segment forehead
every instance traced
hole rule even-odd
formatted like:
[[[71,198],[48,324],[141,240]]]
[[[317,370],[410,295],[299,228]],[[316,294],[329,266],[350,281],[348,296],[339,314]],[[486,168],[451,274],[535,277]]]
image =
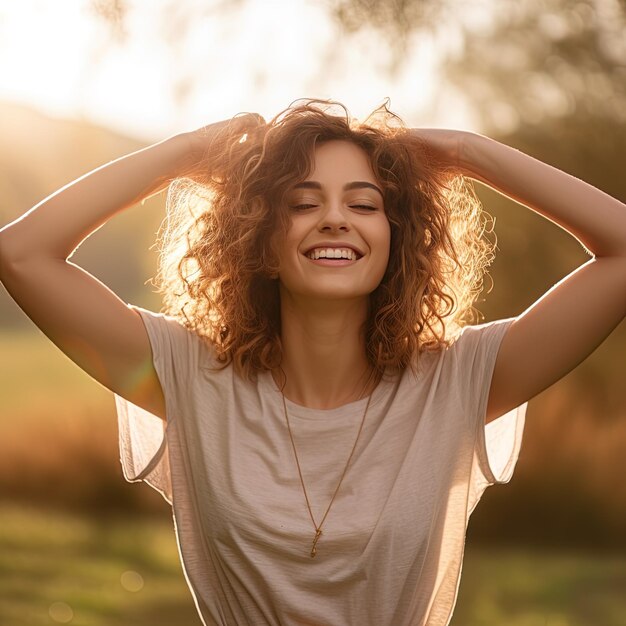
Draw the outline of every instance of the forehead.
[[[313,165],[312,178],[321,175],[333,178],[339,177],[352,178],[357,176],[361,179],[375,181],[374,173],[371,167],[367,153],[360,147],[353,142],[342,140],[332,140],[321,144],[315,147],[313,157]]]

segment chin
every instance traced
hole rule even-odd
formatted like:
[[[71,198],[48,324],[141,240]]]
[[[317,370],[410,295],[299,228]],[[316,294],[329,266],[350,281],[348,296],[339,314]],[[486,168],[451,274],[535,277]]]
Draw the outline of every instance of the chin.
[[[296,297],[306,299],[312,301],[316,300],[329,302],[350,301],[354,302],[360,300],[367,302],[370,295],[375,289],[367,290],[361,290],[355,291],[353,287],[342,288],[332,287],[331,288],[314,290],[292,292]]]
[[[318,280],[312,281],[301,276],[297,276],[292,280],[285,281],[281,280],[280,285],[281,297],[291,297],[299,299],[331,301],[368,299],[371,294],[379,286],[380,281],[376,282],[368,280],[366,284],[355,285],[354,277],[342,277],[346,280],[338,280],[339,277],[325,277],[329,280]]]

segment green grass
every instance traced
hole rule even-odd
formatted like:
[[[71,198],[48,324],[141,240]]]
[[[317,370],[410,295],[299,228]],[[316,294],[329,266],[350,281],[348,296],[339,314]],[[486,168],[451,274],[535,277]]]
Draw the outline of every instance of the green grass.
[[[8,626],[33,626],[67,623],[77,626],[167,626],[200,624],[190,593],[183,577],[171,522],[128,520],[111,521],[5,504],[0,507],[0,624]]]
[[[172,522],[160,520],[106,520],[5,503],[0,506],[0,624],[8,626],[33,626],[67,623],[77,626],[192,626],[200,624],[180,566]],[[574,554],[555,554],[517,549],[486,550],[468,546],[456,611],[451,626],[623,626],[626,622],[626,557]]]
[[[535,549],[510,548],[489,550],[467,547],[456,612],[450,626],[624,626],[626,622],[626,555],[607,555],[587,553],[564,553]]]

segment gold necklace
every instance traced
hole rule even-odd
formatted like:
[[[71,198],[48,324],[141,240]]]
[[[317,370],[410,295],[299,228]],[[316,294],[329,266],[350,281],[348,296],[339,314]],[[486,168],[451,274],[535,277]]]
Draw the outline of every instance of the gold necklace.
[[[310,554],[311,558],[315,558],[317,551],[317,544],[322,532],[321,528],[324,523],[341,484],[346,473],[351,459],[354,453],[360,435],[362,430],[371,399],[373,394],[369,395],[359,430],[349,457],[341,477],[322,520],[318,526],[313,516],[305,485],[303,479],[295,444],[292,434],[289,421],[285,398],[281,388],[281,392],[286,420],[301,483],[309,513],[315,529],[315,534]]]

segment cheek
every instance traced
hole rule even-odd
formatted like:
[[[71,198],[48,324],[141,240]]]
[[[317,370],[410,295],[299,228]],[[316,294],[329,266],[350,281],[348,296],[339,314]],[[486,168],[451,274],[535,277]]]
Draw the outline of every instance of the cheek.
[[[389,255],[391,244],[391,227],[389,222],[386,219],[383,224],[382,222],[377,230],[377,244],[382,251],[385,251],[387,258]]]
[[[279,275],[289,283],[299,280],[301,263],[304,259],[300,259],[300,254],[298,250],[298,243],[288,239],[284,241],[279,250],[278,259],[278,269]]]
[[[381,280],[388,267],[391,255],[391,228],[389,222],[385,221],[385,223],[381,224],[378,235],[377,245],[381,253],[378,255],[379,261],[378,265],[381,273]]]
[[[283,236],[275,235],[275,246],[278,256],[281,261],[287,260],[297,249],[297,235],[292,226]]]

